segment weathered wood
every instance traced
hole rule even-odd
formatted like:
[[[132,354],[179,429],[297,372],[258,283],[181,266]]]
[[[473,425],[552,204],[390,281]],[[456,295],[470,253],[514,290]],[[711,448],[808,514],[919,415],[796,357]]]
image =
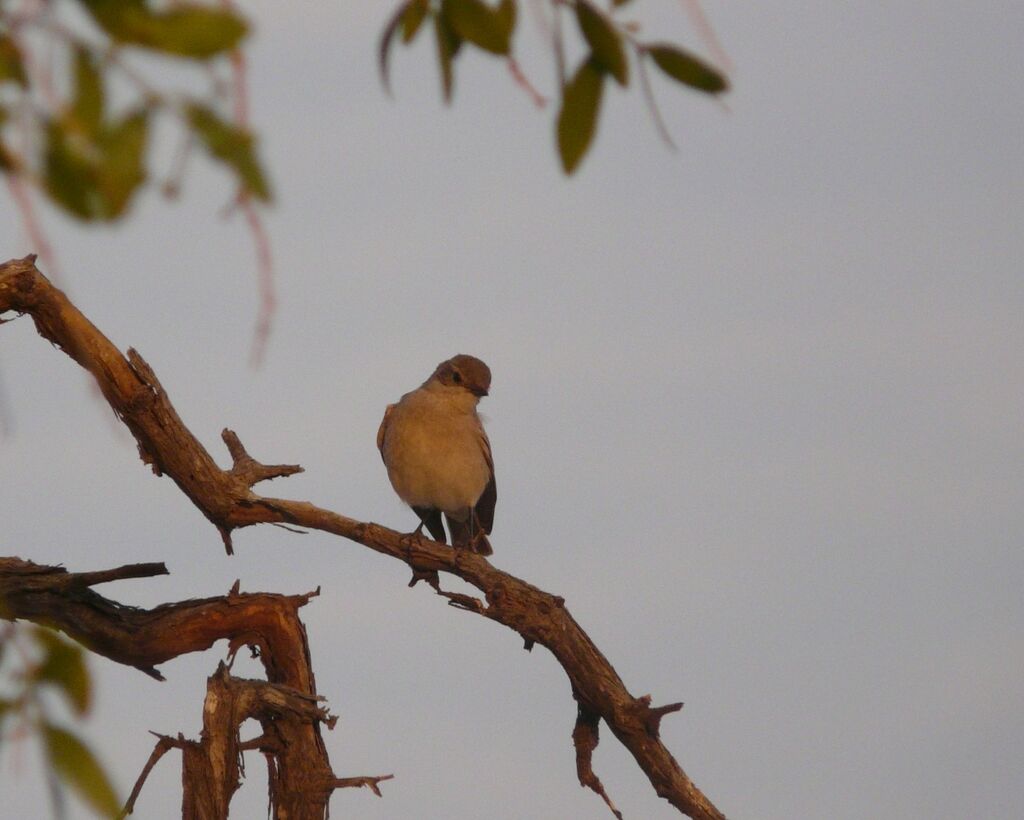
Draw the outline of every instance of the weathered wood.
[[[696,820],[722,820],[723,815],[692,782],[659,738],[660,719],[677,706],[650,707],[650,696],[634,697],[605,657],[573,618],[561,599],[494,567],[483,557],[416,536],[406,535],[376,524],[362,522],[305,502],[259,496],[251,488],[259,480],[298,472],[298,465],[263,466],[251,458],[231,430],[222,432],[235,466],[222,471],[181,421],[152,370],[133,349],[125,357],[35,268],[33,256],[0,265],[0,312],[14,310],[31,314],[41,334],[64,350],[96,377],[104,396],[136,437],[143,460],[157,472],[169,475],[219,530],[230,553],[233,529],[261,523],[285,524],[333,533],[410,565],[415,580],[426,579],[456,607],[477,613],[519,632],[528,648],[539,642],[550,650],[565,671],[581,710],[600,718],[631,753],[659,796]],[[441,590],[436,573],[452,573],[483,593],[483,600]],[[592,787],[597,778],[588,767],[580,782]],[[581,733],[587,744],[596,744],[597,731]]]
[[[320,730],[321,723],[333,728],[335,722],[316,692],[306,632],[297,612],[317,593],[290,596],[267,593],[240,593],[236,586],[225,596],[164,604],[149,610],[127,606],[94,593],[88,585],[118,579],[168,574],[163,564],[137,564],[104,571],[79,573],[9,557],[0,559],[0,619],[26,620],[61,630],[95,652],[163,680],[155,665],[187,653],[206,650],[219,640],[227,640],[230,656],[246,645],[255,649],[266,671],[267,681],[236,679],[222,662],[208,681],[200,740],[161,737],[124,809],[131,812],[150,769],[170,747],[183,751],[183,817],[187,820],[225,820],[231,799],[241,782],[239,726],[252,717],[264,727],[259,743],[250,745],[272,760],[270,788],[272,816],[285,820],[324,820],[332,791],[362,779],[379,795],[376,784],[390,776],[339,779],[332,770]]]

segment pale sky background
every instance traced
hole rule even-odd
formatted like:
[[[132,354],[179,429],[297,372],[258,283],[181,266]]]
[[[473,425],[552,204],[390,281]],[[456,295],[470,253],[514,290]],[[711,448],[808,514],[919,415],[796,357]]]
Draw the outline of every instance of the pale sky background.
[[[254,373],[246,363],[257,299],[253,246],[241,220],[219,218],[230,189],[222,173],[197,160],[178,204],[145,192],[131,221],[112,229],[82,229],[47,208],[42,213],[72,299],[119,347],[135,346],[154,367],[187,425],[226,464],[218,431],[230,425],[259,460],[302,463],[306,474],[269,485],[268,493],[309,500],[358,518],[410,530],[416,518],[393,495],[373,441],[383,409],[456,351],[481,356],[495,376],[484,403],[500,486],[494,540],[496,565],[561,596],[636,694],[687,705],[663,724],[663,737],[689,775],[730,818],[1012,818],[1024,803],[1024,276],[1024,48],[1024,12],[1018,2],[704,3],[707,14],[736,67],[726,108],[656,78],[656,91],[680,153],[661,146],[635,89],[607,93],[596,146],[575,179],[562,177],[553,148],[553,111],[536,112],[499,62],[469,54],[458,62],[455,106],[442,106],[429,39],[394,54],[393,101],[376,78],[375,41],[391,4],[246,4],[259,28],[249,47],[253,113],[278,199],[268,218],[281,301],[266,365]],[[266,527],[236,533],[236,557],[170,480],[153,478],[80,369],[37,336],[28,318],[0,327],[0,375],[11,429],[0,441],[2,552],[83,571],[163,559],[172,576],[99,587],[106,596],[140,605],[226,593],[237,577],[246,591],[324,592],[304,610],[319,688],[341,720],[326,740],[338,775],[396,773],[379,800],[366,791],[337,792],[332,816],[424,820],[555,820],[611,817],[598,797],[576,785],[571,735],[575,710],[564,674],[543,647],[525,654],[518,635],[407,586],[408,569],[345,540]],[[96,657],[97,706],[83,729],[126,794],[155,743],[148,730],[198,736],[204,684],[225,648],[164,664],[165,684]],[[628,820],[678,818],[606,729],[594,767]],[[0,817],[25,818],[49,814],[34,747],[0,753]],[[136,816],[161,820],[178,817],[180,760],[168,754],[150,777]],[[632,8],[656,35],[703,48],[679,3],[637,2]],[[263,817],[266,803],[263,761],[254,755],[232,817]],[[548,92],[554,75],[528,20],[519,36],[529,74]],[[0,257],[33,251],[8,200],[0,204]]]

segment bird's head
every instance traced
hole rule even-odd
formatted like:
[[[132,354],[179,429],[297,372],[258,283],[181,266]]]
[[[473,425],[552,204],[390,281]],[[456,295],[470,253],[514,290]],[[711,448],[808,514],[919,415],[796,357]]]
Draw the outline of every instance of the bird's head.
[[[446,386],[463,389],[478,397],[488,395],[491,379],[491,372],[487,365],[478,358],[464,354],[459,354],[438,365],[431,378]]]

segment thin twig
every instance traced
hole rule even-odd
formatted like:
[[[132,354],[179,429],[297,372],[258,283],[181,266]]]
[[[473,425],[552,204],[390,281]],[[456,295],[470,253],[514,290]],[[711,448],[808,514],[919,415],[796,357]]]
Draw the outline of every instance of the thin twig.
[[[276,311],[276,295],[273,264],[269,238],[258,210],[251,196],[243,196],[240,205],[256,247],[257,261],[257,277],[260,299],[260,307],[255,326],[250,353],[250,365],[255,368],[259,367],[264,360],[272,326],[273,315]]]
[[[172,748],[184,748],[186,741],[182,738],[177,739],[151,732],[159,739],[137,780],[131,793],[118,818],[123,818],[133,813],[137,799],[149,774],[163,755]]]
[[[650,111],[659,135],[665,144],[673,151],[678,150],[662,117],[654,96],[645,62],[646,54],[642,46],[636,44],[636,50],[638,73],[644,97]]]
[[[379,787],[379,783],[394,778],[394,774],[379,776],[360,776],[335,779],[331,785],[335,788],[349,788],[368,787],[377,797],[383,797]]]

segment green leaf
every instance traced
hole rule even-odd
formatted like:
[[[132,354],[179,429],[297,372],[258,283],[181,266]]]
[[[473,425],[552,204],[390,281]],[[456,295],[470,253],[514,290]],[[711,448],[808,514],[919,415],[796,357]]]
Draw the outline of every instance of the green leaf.
[[[113,819],[119,815],[121,806],[110,782],[102,768],[86,745],[71,733],[58,727],[46,725],[44,729],[45,746],[50,763],[61,780],[70,786],[97,812]]]
[[[119,0],[80,0],[100,27],[115,40],[189,58],[206,59],[235,48],[248,31],[247,23],[233,11],[191,3],[176,3],[166,11],[154,12],[140,2]]]
[[[152,31],[153,35],[151,47],[174,54],[203,59],[234,49],[248,32],[247,23],[232,11],[195,6],[191,8],[183,4],[173,7],[165,13],[153,15]]]
[[[103,80],[89,51],[81,47],[76,47],[74,59],[75,94],[71,112],[77,123],[88,132],[95,131],[103,118],[104,104]]]
[[[145,179],[144,156],[148,133],[148,113],[144,110],[132,114],[117,122],[102,126],[94,135],[84,135],[61,123],[52,120],[46,124],[46,145],[44,151],[44,174],[46,190],[54,201],[73,215],[86,221],[116,219],[124,213],[132,196]]]
[[[270,190],[256,155],[253,137],[249,132],[223,120],[209,108],[198,104],[190,104],[186,109],[189,123],[209,153],[234,171],[243,190],[263,201],[269,201],[271,197]]]
[[[604,76],[593,59],[588,59],[583,63],[563,90],[562,106],[557,119],[557,134],[559,153],[565,173],[572,174],[589,148],[596,130],[596,124],[602,96]]]
[[[461,39],[471,42],[481,48],[498,55],[508,55],[510,48],[510,38],[511,30],[508,26],[508,9],[492,9],[480,0],[442,0],[440,14],[450,25],[452,29]]]
[[[645,46],[644,51],[651,56],[660,69],[669,76],[681,83],[696,89],[713,94],[720,93],[728,89],[728,83],[724,75],[695,56],[686,52],[671,44],[654,44]]]
[[[512,34],[516,25],[517,13],[517,5],[515,0],[501,0],[495,12],[497,22],[504,36],[510,43]]]
[[[628,83],[628,64],[621,36],[606,16],[600,12],[585,0],[577,0],[575,8],[580,29],[592,51],[593,57],[600,67],[612,75],[621,86],[625,87]]]
[[[453,92],[453,62],[461,46],[462,40],[454,31],[446,18],[441,14],[434,14],[435,31],[442,84],[443,94],[445,102],[450,103]]]
[[[91,683],[85,664],[83,651],[81,647],[64,639],[55,632],[38,626],[32,631],[38,643],[45,648],[45,655],[34,676],[36,681],[52,683],[61,689],[76,713],[80,715],[87,711],[91,698]]]
[[[104,157],[97,183],[104,203],[104,219],[116,219],[125,212],[132,196],[145,179],[144,155],[148,136],[148,112],[140,111],[107,128],[101,137],[100,142]]]
[[[0,34],[0,84],[8,81],[12,81],[27,89],[28,83],[24,69],[20,51],[12,38]]]
[[[50,121],[45,126],[46,142],[43,154],[45,187],[52,200],[74,216],[87,221],[99,218],[102,211],[94,179],[94,160],[85,154],[88,146],[70,138],[65,128],[55,121]]]
[[[410,43],[419,31],[428,11],[429,5],[427,0],[412,0],[406,4],[401,14],[402,41],[406,44]]]

